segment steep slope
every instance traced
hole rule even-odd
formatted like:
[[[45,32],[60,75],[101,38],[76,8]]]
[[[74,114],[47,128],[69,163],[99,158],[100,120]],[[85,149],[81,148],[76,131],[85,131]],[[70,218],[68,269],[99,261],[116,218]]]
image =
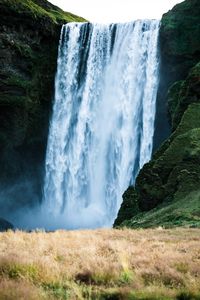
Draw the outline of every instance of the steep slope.
[[[163,15],[161,23],[160,34],[160,53],[161,57],[160,72],[160,84],[158,92],[157,107],[157,115],[155,125],[154,148],[156,151],[160,145],[170,134],[170,125],[168,119],[166,106],[167,98],[167,93],[170,85],[177,81],[185,79],[188,74],[189,70],[199,62],[200,52],[200,27],[199,29],[200,4],[198,0],[187,0],[177,5],[169,12]]]
[[[5,206],[8,210],[10,205],[13,209],[13,203],[18,204],[29,203],[36,200],[39,194],[42,174],[42,169],[45,153],[49,119],[49,115],[54,86],[54,78],[56,69],[57,51],[61,26],[64,23],[72,21],[84,21],[84,19],[62,11],[45,0],[0,0],[0,24],[1,28],[0,35],[0,146],[0,206],[1,214],[3,215]]]
[[[117,220],[115,222],[115,226],[147,227],[160,225],[169,226],[185,225],[196,226],[200,226],[200,133],[200,62],[200,22],[200,2],[196,0],[186,0],[164,15],[162,19],[160,36],[162,65],[161,66],[161,81],[165,80],[165,88],[169,88],[167,97],[168,103],[169,117],[172,129],[172,134],[162,145],[154,155],[152,160],[141,170],[136,181],[135,190],[132,186],[124,195],[124,201],[119,212]]]

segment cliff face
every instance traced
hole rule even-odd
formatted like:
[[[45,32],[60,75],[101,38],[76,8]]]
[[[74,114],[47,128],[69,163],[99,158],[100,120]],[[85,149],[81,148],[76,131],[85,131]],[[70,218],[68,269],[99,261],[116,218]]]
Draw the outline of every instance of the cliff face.
[[[32,195],[39,195],[40,187],[42,180],[42,176],[47,138],[49,118],[54,89],[54,78],[56,70],[57,51],[60,33],[61,25],[67,22],[74,21],[84,21],[82,18],[66,13],[44,0],[0,0],[0,25],[1,29],[0,34],[0,171],[0,209],[2,213],[4,207],[9,208],[9,200],[12,208],[13,203],[21,205],[37,200]]]
[[[164,69],[164,74],[162,74],[169,83],[186,78],[190,69],[199,62],[200,54],[200,24],[199,20],[200,14],[200,4],[198,0],[187,0],[175,6],[172,10],[167,13],[163,15],[161,22],[160,38],[161,48],[162,62]]]
[[[169,120],[171,124],[172,132],[171,136],[164,142],[154,155],[152,160],[142,168],[136,181],[135,189],[131,188],[123,195],[124,201],[119,212],[115,225],[124,225],[134,227],[144,227],[161,225],[168,226],[187,225],[196,226],[200,226],[200,158],[200,43],[200,2],[197,0],[188,0],[176,6],[162,17],[160,36],[161,60],[161,81],[159,93],[163,92],[163,97],[158,96],[158,111],[157,118],[163,120],[162,109],[164,112],[164,107],[159,101],[164,99],[166,90],[168,89],[167,99],[169,115]]]
[[[170,134],[170,125],[167,113],[167,95],[169,87],[175,82],[186,78],[190,69],[199,62],[200,52],[200,35],[199,20],[200,12],[199,14],[200,5],[198,0],[187,0],[177,5],[169,12],[163,15],[161,22],[160,35],[160,53],[161,57],[160,68],[160,84],[158,92],[157,107],[157,113],[155,127],[154,145],[155,151],[159,146]]]

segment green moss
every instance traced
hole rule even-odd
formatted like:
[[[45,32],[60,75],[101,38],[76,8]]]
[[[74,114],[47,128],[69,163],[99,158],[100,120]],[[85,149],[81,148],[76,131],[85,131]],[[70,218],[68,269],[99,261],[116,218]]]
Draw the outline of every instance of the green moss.
[[[62,11],[62,10],[55,6],[48,4],[48,2],[47,1],[29,0],[17,1],[19,0],[1,0],[1,3],[5,6],[9,7],[9,9],[18,13],[26,13],[31,17],[35,19],[40,18],[48,19],[52,22],[56,24],[71,22],[75,21],[76,22],[83,22],[86,20],[81,17],[76,16],[70,13]]]
[[[138,176],[135,189],[129,190],[125,193],[125,200],[122,205],[117,220],[114,225],[126,226],[136,228],[143,227],[145,228],[150,227],[163,226],[167,227],[174,226],[200,226],[200,220],[198,214],[200,210],[199,190],[200,182],[200,104],[196,103],[189,105],[183,116],[179,125],[175,131],[154,157],[154,159],[143,167]],[[136,210],[133,204],[137,201],[140,211]],[[128,214],[125,208],[125,203],[128,210]]]
[[[122,226],[134,228],[148,228],[150,227],[155,228],[161,226],[167,228],[175,227],[179,226],[196,227],[200,227],[200,190],[194,190],[194,191],[185,196],[184,196],[179,193],[176,194],[173,202],[169,203],[165,203],[147,212],[140,213],[130,220],[124,222],[120,225]]]
[[[169,93],[169,106],[171,110],[172,124],[172,129],[175,130],[178,125],[179,124],[181,119],[184,112],[191,103],[199,103],[200,101],[200,94],[199,90],[200,80],[200,63],[199,63],[193,67],[189,73],[189,74],[185,81],[181,82],[177,87],[177,85],[173,86]],[[173,102],[174,104],[176,98],[176,106],[174,107],[170,106]]]
[[[177,81],[179,82],[175,82],[170,88],[168,92],[168,104],[169,112],[171,121],[171,123],[174,118],[174,115],[177,108],[179,104],[180,98],[180,90],[184,82],[185,81]]]
[[[4,96],[1,96],[0,106],[13,106],[13,105],[17,107],[17,106],[24,107],[25,104],[27,99],[26,97],[16,96],[15,97],[8,95],[5,94]]]
[[[26,90],[30,85],[30,82],[26,80],[25,80],[21,77],[13,74],[9,77],[8,78],[8,79],[2,82],[5,84],[5,85],[13,87],[13,86],[16,87],[14,86],[20,87]]]
[[[121,207],[118,213],[117,219],[115,220],[114,227],[115,227],[121,224],[124,220],[128,220],[132,218],[132,216],[138,213],[139,211],[137,198],[137,194],[134,189],[133,187],[129,187],[127,191],[124,193],[123,198],[123,202]]]
[[[166,38],[166,51],[170,51],[169,55],[179,56],[182,55],[188,55],[188,53],[194,53],[200,49],[200,26],[199,22],[200,12],[200,5],[199,0],[187,0],[175,6],[172,10],[167,13],[163,15],[161,29],[161,34],[165,34]],[[170,37],[173,35],[173,38]]]
[[[173,196],[176,191],[184,188],[188,191],[191,191],[196,185],[198,186],[200,182],[199,156],[200,152],[200,128],[196,128],[196,124],[200,122],[200,105],[196,106],[197,118],[187,118],[193,114],[194,107],[190,107],[184,116],[182,122],[174,134],[172,141],[169,146],[160,157],[154,160],[151,164],[147,164],[140,173],[136,182],[136,190],[140,193],[139,202],[139,207],[143,210],[147,210],[154,207],[166,199],[173,199]],[[194,126],[194,129],[189,130],[184,133],[184,130]],[[190,123],[188,124],[186,119],[190,119]]]
[[[182,117],[181,121],[178,126],[178,127],[172,136],[173,139],[179,135],[183,134],[192,129],[200,127],[200,104],[194,103],[195,104],[190,104],[185,112]]]

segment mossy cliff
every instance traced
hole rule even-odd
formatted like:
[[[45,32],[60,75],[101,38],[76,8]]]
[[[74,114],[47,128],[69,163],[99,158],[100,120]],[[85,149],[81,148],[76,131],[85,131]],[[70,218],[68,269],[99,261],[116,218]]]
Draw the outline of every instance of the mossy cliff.
[[[83,19],[72,14],[63,12],[62,10],[54,6],[45,0],[0,0],[0,110],[0,207],[1,213],[7,202],[11,201],[11,206],[15,203],[25,204],[36,200],[32,195],[38,195],[40,187],[43,169],[42,168],[44,160],[47,138],[48,126],[54,87],[54,78],[56,70],[57,51],[60,33],[61,25],[67,22],[74,21],[83,21]]]
[[[200,58],[200,4],[199,0],[187,0],[177,5],[169,12],[163,15],[161,22],[160,35],[160,84],[158,92],[157,107],[157,112],[155,128],[154,146],[155,150],[170,134],[170,126],[168,119],[166,106],[168,89],[175,81],[183,80],[187,77],[189,70],[199,62]]]
[[[167,98],[169,119],[172,129],[172,133],[156,152],[150,162],[143,167],[137,178],[135,188],[129,188],[123,196],[124,200],[114,226],[147,227],[152,227],[160,225],[167,227],[181,225],[200,226],[200,0],[186,0],[164,15],[161,22],[160,40],[161,56],[161,80],[160,93],[162,88],[168,90]]]

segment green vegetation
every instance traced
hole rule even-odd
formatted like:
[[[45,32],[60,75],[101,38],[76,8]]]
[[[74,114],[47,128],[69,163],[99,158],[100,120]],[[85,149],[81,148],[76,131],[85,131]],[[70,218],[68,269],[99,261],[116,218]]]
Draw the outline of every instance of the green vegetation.
[[[41,19],[45,19],[45,21],[50,21],[56,24],[61,24],[69,22],[84,22],[85,18],[79,17],[71,13],[62,11],[61,9],[55,6],[54,6],[45,0],[25,0],[21,1],[17,0],[1,0],[0,5],[8,8],[11,14],[13,12],[20,14],[26,14],[30,17],[28,18]]]
[[[169,111],[174,130],[170,137],[162,144],[160,148],[154,155],[152,160],[142,168],[136,181],[135,190],[132,186],[123,196],[124,200],[116,220],[114,226],[129,226],[134,228],[163,226],[167,227],[182,226],[195,226],[200,227],[200,200],[199,198],[200,174],[200,93],[200,63],[192,68],[187,78],[183,81],[176,82],[170,89],[168,94],[169,104]]]
[[[129,189],[124,195],[125,200],[121,208],[117,219],[114,226],[130,226],[134,228],[164,226],[168,227],[172,226],[196,226],[200,227],[200,197],[199,199],[200,174],[200,104],[191,104],[184,114],[178,127],[168,140],[155,155],[154,159],[142,169],[137,179],[135,191],[132,187],[132,194]],[[131,205],[134,201],[138,205]]]
[[[140,212],[138,205],[138,199],[137,194],[134,188],[133,187],[129,187],[125,192],[123,195],[123,201],[120,209],[118,215],[117,219],[115,221],[114,225],[115,227],[119,225],[125,221],[123,220],[129,220],[136,214]]]
[[[191,103],[199,103],[200,101],[200,95],[199,90],[200,78],[199,80],[200,74],[200,63],[199,63],[193,67],[189,73],[189,74],[185,81],[181,81],[176,83],[170,88],[168,98],[169,110],[171,115],[172,121],[172,128],[174,131],[180,122],[184,112]],[[194,118],[195,116],[195,111],[194,113]]]
[[[1,262],[0,269],[0,274],[8,277],[11,279],[15,279],[26,278],[31,281],[33,282],[38,280],[38,275],[39,275],[37,267],[33,265],[15,263],[15,262],[10,261],[8,262]]]
[[[133,218],[122,223],[121,226],[129,227],[134,228],[151,228],[149,227],[155,228],[161,226],[167,228],[175,227],[179,226],[192,227],[200,227],[200,189],[195,190],[187,195],[182,195],[179,193],[175,194],[174,198],[172,202],[164,203],[153,209],[147,212],[143,212],[138,214]]]
[[[199,50],[200,46],[199,34],[200,30],[199,17],[199,0],[188,0],[176,5],[173,9],[167,13],[163,15],[162,21],[162,33],[164,33],[166,37],[166,41],[165,42],[167,47],[165,50],[168,55],[188,55],[188,53],[194,53]],[[170,40],[170,36],[174,34],[173,39]]]
[[[200,28],[199,24],[200,14],[200,0],[186,0],[176,5],[172,10],[162,15],[159,39],[160,53],[160,81],[157,100],[157,115],[155,127],[155,146],[156,150],[170,135],[170,127],[168,123],[168,117],[166,111],[167,95],[169,88],[177,82],[185,80],[191,68],[193,68],[200,60]],[[171,116],[170,117],[170,122],[173,117],[174,107],[179,100],[176,96],[170,99],[169,107]],[[176,128],[181,118],[182,111],[179,117],[174,119],[172,123],[173,130]],[[177,83],[173,88],[172,94],[174,94],[174,89],[179,88]]]

